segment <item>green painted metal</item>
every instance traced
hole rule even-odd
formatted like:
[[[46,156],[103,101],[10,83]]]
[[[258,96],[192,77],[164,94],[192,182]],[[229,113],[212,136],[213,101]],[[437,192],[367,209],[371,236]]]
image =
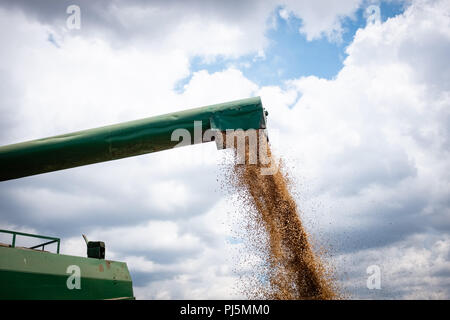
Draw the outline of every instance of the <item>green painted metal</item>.
[[[0,299],[130,299],[134,299],[131,277],[127,267],[126,263],[99,259],[78,257],[20,248],[0,247]],[[76,271],[79,267],[79,287],[76,286]]]
[[[201,128],[202,134],[209,129],[221,131],[232,129],[265,129],[265,115],[260,97],[251,98],[182,111],[154,117],[93,129],[82,131],[0,147],[0,181],[8,180],[43,173],[96,163],[124,158],[174,148],[180,141],[172,141],[172,133],[177,129],[186,129],[194,138],[194,121],[201,121]],[[192,141],[192,143],[201,143],[201,141]]]
[[[15,247],[17,235],[36,238],[45,239],[50,240],[50,241],[28,248],[30,249],[34,249],[40,247],[44,250],[45,246],[53,243],[57,243],[57,253],[59,253],[60,247],[60,240],[59,238],[40,235],[13,231],[0,229],[0,233],[4,233],[11,234],[13,235],[12,239],[12,243],[11,247]]]

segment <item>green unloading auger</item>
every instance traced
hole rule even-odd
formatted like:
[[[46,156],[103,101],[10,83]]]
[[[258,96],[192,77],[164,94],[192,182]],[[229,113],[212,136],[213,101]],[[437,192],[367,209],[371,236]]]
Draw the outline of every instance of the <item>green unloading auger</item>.
[[[230,130],[266,129],[266,112],[264,111],[260,97],[251,98],[197,108],[143,119],[41,139],[4,146],[0,147],[0,181],[9,180],[49,172],[107,161],[170,149],[177,145],[180,141],[172,141],[172,133],[178,129],[186,129],[194,138],[196,130],[201,129],[202,136],[207,130],[225,131]],[[190,141],[194,144],[209,141],[197,140]]]

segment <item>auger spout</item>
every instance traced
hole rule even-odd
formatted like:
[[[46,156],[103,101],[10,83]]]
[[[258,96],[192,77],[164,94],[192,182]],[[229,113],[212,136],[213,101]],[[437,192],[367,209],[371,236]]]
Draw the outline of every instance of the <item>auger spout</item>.
[[[140,155],[174,148],[179,142],[172,139],[172,133],[177,129],[185,129],[194,137],[195,123],[200,124],[202,134],[208,130],[226,131],[231,129],[235,130],[262,129],[266,128],[265,114],[260,97],[246,99],[208,106],[107,126],[9,145],[0,147],[0,181],[9,180],[49,172]],[[196,143],[209,142],[202,139],[198,141],[192,140],[192,144]]]

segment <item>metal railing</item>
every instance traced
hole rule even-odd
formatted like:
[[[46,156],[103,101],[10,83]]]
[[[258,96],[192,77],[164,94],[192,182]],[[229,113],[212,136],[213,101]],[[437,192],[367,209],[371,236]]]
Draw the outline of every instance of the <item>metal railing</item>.
[[[14,231],[4,230],[0,229],[0,233],[2,233],[13,234],[11,247],[15,247],[16,243],[16,239],[17,235],[22,236],[37,238],[49,240],[51,240],[44,243],[39,244],[28,248],[29,249],[35,249],[41,247],[42,247],[42,251],[44,250],[45,246],[53,243],[57,243],[57,254],[59,254],[60,248],[60,238],[51,237],[39,235],[20,232]]]

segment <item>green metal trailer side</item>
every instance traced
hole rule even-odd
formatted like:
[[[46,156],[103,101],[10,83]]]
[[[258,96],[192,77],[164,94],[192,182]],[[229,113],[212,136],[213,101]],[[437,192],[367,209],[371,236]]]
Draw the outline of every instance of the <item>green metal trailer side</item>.
[[[134,299],[131,277],[126,263],[106,260],[65,255],[22,248],[4,247],[0,245],[0,299],[6,299],[10,300],[17,299]]]

